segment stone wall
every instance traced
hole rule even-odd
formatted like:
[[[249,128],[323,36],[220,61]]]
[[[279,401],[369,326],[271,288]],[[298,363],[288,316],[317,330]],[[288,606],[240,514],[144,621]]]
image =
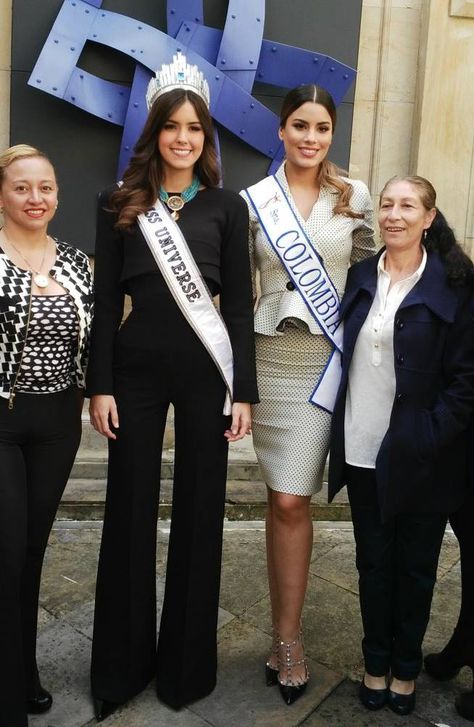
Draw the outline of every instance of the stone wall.
[[[431,179],[438,193],[438,204],[470,254],[474,253],[474,0],[364,0],[363,6],[358,75],[351,153],[351,174],[368,182],[375,198],[386,180],[394,174],[416,173]]]
[[[7,147],[9,142],[9,119],[10,97],[10,80],[11,58],[11,24],[12,0],[2,0],[0,4],[0,149]]]

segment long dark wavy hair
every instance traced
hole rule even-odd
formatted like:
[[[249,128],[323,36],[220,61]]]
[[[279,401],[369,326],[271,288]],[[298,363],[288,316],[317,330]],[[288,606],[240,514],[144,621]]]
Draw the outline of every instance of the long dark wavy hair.
[[[401,176],[397,175],[388,180],[380,194],[380,200],[388,188],[394,183],[401,182],[407,182],[415,188],[425,209],[428,211],[436,208],[436,213],[432,223],[426,232],[426,236],[423,243],[427,251],[437,251],[445,267],[448,280],[452,286],[467,285],[474,288],[474,266],[472,261],[457,242],[454,232],[441,212],[436,206],[436,192],[432,184],[426,178],[415,175]]]
[[[315,84],[305,84],[294,88],[284,97],[280,115],[280,129],[284,128],[290,115],[306,102],[311,102],[319,104],[325,108],[331,118],[333,134],[336,126],[337,114],[333,98],[327,90]],[[364,215],[353,210],[350,205],[350,200],[354,189],[342,177],[348,174],[341,169],[326,157],[322,162],[319,169],[318,178],[320,185],[332,187],[337,192],[338,196],[334,210],[334,214],[341,214],[348,217],[362,219]]]
[[[131,229],[138,215],[150,208],[155,201],[164,176],[162,160],[158,148],[158,137],[165,124],[179,107],[187,101],[193,105],[204,133],[204,142],[202,154],[195,165],[194,171],[203,186],[210,187],[218,187],[220,180],[220,175],[215,144],[212,120],[206,105],[202,98],[191,90],[175,89],[157,98],[151,108],[143,130],[134,148],[134,153],[124,174],[122,186],[111,195],[110,204],[112,209],[118,213],[116,227],[120,229]]]

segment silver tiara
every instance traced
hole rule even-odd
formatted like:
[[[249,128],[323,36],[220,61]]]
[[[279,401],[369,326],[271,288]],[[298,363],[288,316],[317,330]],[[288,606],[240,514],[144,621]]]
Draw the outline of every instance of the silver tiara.
[[[150,109],[155,100],[162,95],[172,90],[179,88],[192,91],[198,94],[204,101],[209,108],[210,100],[209,86],[203,74],[196,65],[192,65],[188,64],[185,56],[179,51],[173,58],[173,62],[169,64],[163,64],[161,70],[157,70],[154,77],[150,80],[147,91],[146,100],[148,109]]]

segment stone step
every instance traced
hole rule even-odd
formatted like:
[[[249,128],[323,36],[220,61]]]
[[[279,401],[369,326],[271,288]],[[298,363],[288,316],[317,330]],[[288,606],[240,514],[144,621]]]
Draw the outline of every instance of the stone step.
[[[71,478],[65,490],[58,512],[58,519],[85,520],[103,519],[106,485],[105,479],[79,479]],[[265,515],[266,488],[262,481],[242,480],[227,480],[225,516],[228,520],[263,520]],[[350,520],[350,512],[345,490],[340,493],[332,504],[327,505],[327,487],[326,482],[321,491],[312,498],[311,509],[313,520]],[[163,521],[171,518],[172,502],[172,480],[164,478],[161,482],[159,516]]]
[[[83,449],[79,451],[71,473],[71,478],[76,479],[104,479],[107,475],[107,451],[87,450]],[[236,480],[257,480],[261,478],[260,471],[256,460],[245,458],[237,454],[229,455],[228,474],[228,478]],[[163,450],[161,469],[161,479],[172,479],[174,472],[174,449]]]

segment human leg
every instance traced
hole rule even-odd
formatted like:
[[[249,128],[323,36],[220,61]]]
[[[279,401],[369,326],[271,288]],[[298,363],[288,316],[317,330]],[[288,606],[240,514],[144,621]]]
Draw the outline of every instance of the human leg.
[[[45,708],[47,701],[40,683],[36,659],[37,614],[42,565],[50,531],[79,446],[81,434],[81,411],[82,399],[77,389],[71,389],[44,397],[25,394],[22,398],[28,397],[26,404],[34,397],[35,410],[30,413],[32,431],[23,448],[27,477],[27,497],[28,501],[26,558],[21,589],[23,648],[27,696],[32,710]]]
[[[160,699],[176,709],[207,695],[215,687],[217,663],[217,643],[216,639],[228,446],[223,434],[230,420],[222,414],[225,394],[224,385],[214,364],[199,342],[192,355],[177,361],[173,401],[175,408],[175,469],[173,491],[173,504],[164,600],[160,628],[157,657],[157,693]]]
[[[469,493],[461,508],[456,512],[450,515],[449,519],[459,543],[461,568],[461,605],[457,624],[451,637],[441,652],[426,655],[424,660],[425,670],[433,677],[441,680],[452,679],[463,666],[470,666],[474,675],[474,530],[472,525],[474,516],[474,493]],[[474,691],[461,693],[457,698],[455,703],[457,711],[466,719],[474,721]]]
[[[307,672],[302,641],[300,635],[302,611],[306,592],[309,566],[312,548],[313,530],[310,512],[310,497],[306,497],[271,491],[271,527],[271,560],[269,566],[269,579],[273,579],[278,612],[275,617],[275,622],[280,641],[279,678],[281,684],[299,685],[307,681]],[[295,642],[291,649],[280,645]],[[293,662],[301,662],[294,666],[289,666]]]
[[[271,650],[266,665],[266,680],[268,687],[278,683],[278,669],[279,635],[278,626],[280,609],[279,608],[274,562],[273,547],[273,523],[274,515],[272,491],[267,485],[267,506],[265,520],[266,556],[267,558],[267,572],[269,588],[272,622],[272,641]]]
[[[422,664],[421,646],[429,619],[432,596],[435,583],[438,559],[446,523],[447,517],[440,513],[408,513],[397,515],[396,555],[396,595],[394,617],[394,643],[391,664],[392,675],[396,680],[411,681],[417,678]]]
[[[155,673],[156,633],[156,528],[159,498],[161,450],[168,405],[166,398],[165,378],[156,357],[151,352],[120,349],[117,362],[116,395],[120,424],[116,440],[109,442],[109,461],[106,506],[97,580],[91,672],[92,692],[98,704],[105,702],[115,704],[123,703],[144,689]]]
[[[27,727],[25,671],[23,660],[23,642],[21,612],[21,587],[23,570],[26,558],[27,505],[26,490],[26,475],[22,453],[19,446],[1,440],[0,447],[0,603],[0,642],[2,646],[2,666],[0,678],[0,727]],[[0,406],[6,409],[6,402],[0,401]]]
[[[390,669],[393,633],[394,563],[394,543],[395,533],[393,520],[382,524],[378,503],[374,470],[352,467],[347,467],[348,489],[356,546],[356,565],[359,575],[359,595],[364,635],[362,645],[365,663],[367,686],[375,689],[382,688]],[[374,677],[378,679],[371,682],[370,677]]]

